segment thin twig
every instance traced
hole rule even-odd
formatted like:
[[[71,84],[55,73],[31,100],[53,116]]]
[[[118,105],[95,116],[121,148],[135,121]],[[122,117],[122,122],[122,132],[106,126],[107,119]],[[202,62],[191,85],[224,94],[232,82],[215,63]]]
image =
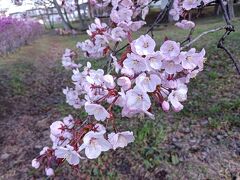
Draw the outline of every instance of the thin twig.
[[[223,2],[223,0],[217,0],[217,1],[221,8],[224,16],[225,21],[227,25],[231,25],[231,23],[228,15],[227,12],[226,8]]]
[[[153,37],[153,30],[155,25],[162,21],[168,11],[172,6],[173,2],[173,0],[170,0],[169,2],[163,10],[161,11],[160,12],[155,20],[148,30],[147,30],[145,34],[148,34],[150,32],[152,33],[152,34],[151,34]],[[129,43],[125,45],[124,46],[117,50],[115,54],[116,54],[124,49],[128,46],[129,46]]]
[[[192,28],[189,33],[186,39],[180,43],[181,45],[181,47],[184,43],[188,42],[191,42],[192,38],[192,35],[195,29],[196,28]]]
[[[224,5],[223,0],[218,0],[217,2],[219,3],[223,13],[225,22],[226,22],[227,26],[225,28],[226,31],[225,32],[221,38],[220,39],[218,43],[218,46],[217,47],[224,50],[232,61],[239,75],[240,75],[240,68],[238,66],[237,60],[235,59],[233,54],[231,53],[229,49],[227,49],[224,45],[225,38],[229,35],[230,35],[230,33],[235,31],[234,26],[232,25],[226,9]]]
[[[105,66],[107,67],[107,71],[109,74],[109,70],[110,70],[113,58],[109,55],[109,57],[106,65]],[[116,50],[119,44],[119,42],[116,42],[112,50],[110,51],[112,51],[112,55],[115,56],[116,54]]]
[[[173,0],[170,0],[166,6],[158,15],[154,22],[150,27],[145,34],[147,34],[152,31],[153,31],[155,25],[156,25],[163,20],[163,19],[168,11],[172,6],[173,2]]]
[[[90,120],[89,115],[82,123],[79,127],[80,128],[81,128]]]
[[[217,48],[220,48],[224,50],[228,55],[232,61],[239,75],[240,75],[240,68],[238,66],[237,61],[234,57],[232,53],[224,46],[221,44],[217,46],[219,47]]]
[[[212,33],[218,31],[219,31],[226,28],[226,26],[221,26],[223,27],[220,27],[206,31],[202,33],[187,44],[182,47],[181,49],[184,49],[190,47],[190,45],[191,45],[197,41],[202,37],[210,33]]]
[[[239,69],[237,62],[237,58],[236,60],[234,56],[230,51],[230,50],[225,47],[224,44],[225,38],[233,31],[231,31],[227,28],[226,27],[226,31],[220,39],[218,43],[218,46],[217,47],[224,50],[232,61],[239,75],[240,75],[240,67]]]
[[[129,43],[125,45],[116,51],[115,54],[116,54],[121,51],[129,45]]]

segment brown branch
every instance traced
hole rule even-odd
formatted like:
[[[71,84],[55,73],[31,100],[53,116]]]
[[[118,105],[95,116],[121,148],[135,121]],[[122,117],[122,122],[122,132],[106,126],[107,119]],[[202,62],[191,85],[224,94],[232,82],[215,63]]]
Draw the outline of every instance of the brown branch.
[[[173,0],[170,0],[164,9],[161,11],[160,12],[154,22],[150,27],[145,34],[147,34],[152,31],[153,31],[155,25],[156,25],[160,22],[162,21],[166,14],[172,6],[173,4]]]
[[[202,37],[210,33],[211,33],[222,30],[226,28],[226,26],[222,26],[224,27],[220,27],[206,31],[202,33],[187,44],[182,47],[181,49],[184,49],[189,47],[194,43],[200,39]]]
[[[129,46],[129,43],[125,45],[116,51],[115,54],[116,54],[124,49],[128,46]]]
[[[152,36],[153,36],[152,30],[153,31],[155,25],[162,21],[164,17],[169,10],[172,6],[173,2],[173,0],[170,0],[169,2],[163,10],[161,11],[160,12],[154,22],[146,32],[145,34],[148,34],[150,31]],[[125,45],[116,51],[115,54],[116,54],[124,49],[128,46],[129,46],[129,43]],[[151,2],[153,2],[152,0]]]
[[[217,47],[224,50],[232,61],[239,75],[240,75],[240,68],[238,66],[237,60],[235,59],[233,54],[231,53],[229,49],[227,49],[224,45],[225,38],[230,35],[231,32],[235,32],[234,26],[232,25],[226,9],[223,3],[223,0],[217,0],[217,1],[219,4],[222,10],[224,17],[224,19],[227,25],[225,28],[226,31],[225,32],[221,38],[220,39],[218,43]]]
[[[108,63],[107,70],[108,74],[110,71],[111,66],[113,59],[110,55],[110,59]],[[116,42],[116,43],[113,48],[112,51],[113,56],[117,55],[116,54],[116,52],[115,52],[119,44],[119,42]]]
[[[224,45],[224,41],[225,39],[232,31],[227,28],[226,27],[226,31],[220,39],[218,43],[218,46],[217,47],[224,50],[232,61],[239,75],[240,75],[240,68],[239,68],[237,63],[237,59],[235,59],[234,55],[231,53],[229,49],[227,49]]]
[[[192,35],[195,29],[196,28],[192,28],[189,33],[186,39],[180,43],[181,45],[181,47],[184,43],[188,42],[191,42],[192,38]]]
[[[109,58],[108,56],[107,62],[104,66],[103,68],[106,69],[106,70],[109,74],[111,66],[113,58],[110,56],[110,52],[109,54]],[[113,55],[114,57],[116,54],[116,50],[119,44],[119,42],[116,42],[114,46],[111,50],[111,52]]]
[[[223,0],[217,0],[217,2],[220,6],[222,10],[224,17],[225,21],[227,25],[231,25],[231,23],[228,15],[227,12],[226,8],[223,2]]]

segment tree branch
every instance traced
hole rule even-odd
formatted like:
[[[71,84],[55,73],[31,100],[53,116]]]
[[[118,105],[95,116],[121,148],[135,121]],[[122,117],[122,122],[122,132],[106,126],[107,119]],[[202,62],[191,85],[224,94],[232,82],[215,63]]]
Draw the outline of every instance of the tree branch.
[[[229,49],[228,49],[224,46],[224,42],[225,38],[233,31],[231,31],[227,28],[226,27],[226,31],[220,39],[218,43],[218,46],[217,47],[224,50],[232,61],[239,75],[240,75],[240,68],[239,68],[237,63],[237,59],[235,59],[233,54],[231,53]]]
[[[182,47],[181,49],[184,49],[189,47],[194,43],[200,39],[202,37],[210,33],[211,33],[222,30],[226,28],[226,26],[222,26],[224,27],[220,27],[206,31],[202,33],[187,44]]]
[[[234,26],[232,25],[226,9],[223,3],[223,0],[217,0],[217,1],[219,4],[222,10],[224,17],[224,19],[227,25],[225,28],[226,31],[225,32],[221,38],[220,39],[218,43],[218,46],[217,47],[224,50],[232,61],[239,75],[240,75],[240,68],[238,66],[237,60],[235,59],[233,55],[230,51],[230,50],[225,47],[224,44],[225,39],[229,34],[230,36],[230,33],[235,31]]]
[[[154,22],[150,27],[145,34],[148,34],[149,32],[153,31],[155,25],[162,21],[169,9],[171,8],[173,4],[173,0],[170,0],[164,9],[161,11],[160,12]]]
[[[173,0],[170,0],[164,9],[161,11],[160,12],[154,22],[146,32],[145,34],[149,34],[148,33],[153,31],[155,25],[162,21],[164,17],[168,11],[172,6],[173,2]],[[121,51],[129,45],[130,44],[127,44],[125,45],[116,51],[115,54],[116,54]],[[151,2],[153,2],[152,0]],[[153,34],[152,35],[153,37]]]
[[[195,28],[192,28],[189,33],[186,39],[180,43],[181,45],[181,47],[184,43],[188,42],[191,42],[193,31],[194,33]]]

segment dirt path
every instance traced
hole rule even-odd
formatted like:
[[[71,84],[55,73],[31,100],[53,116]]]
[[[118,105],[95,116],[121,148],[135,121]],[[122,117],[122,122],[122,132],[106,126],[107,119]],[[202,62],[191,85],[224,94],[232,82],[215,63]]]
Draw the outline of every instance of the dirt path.
[[[58,70],[60,67],[60,58],[64,48],[55,36],[44,35],[43,37],[35,42],[31,45],[21,48],[17,53],[3,59],[0,72],[0,144],[0,152],[1,156],[0,165],[0,179],[28,179],[30,171],[29,170],[32,157],[37,154],[44,144],[42,144],[49,141],[48,130],[49,125],[52,121],[60,116],[54,109],[55,105],[61,103],[64,99],[61,93],[63,87],[65,86],[63,76]],[[47,40],[50,42],[43,48],[36,51],[39,48],[39,44],[43,44]]]

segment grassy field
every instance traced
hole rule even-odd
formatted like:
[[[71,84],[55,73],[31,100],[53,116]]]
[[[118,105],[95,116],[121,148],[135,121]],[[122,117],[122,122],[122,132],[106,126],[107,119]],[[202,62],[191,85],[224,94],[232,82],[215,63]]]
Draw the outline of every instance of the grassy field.
[[[216,46],[218,40],[224,32],[222,31],[204,37],[194,45],[199,50],[205,47],[207,54],[207,59],[204,70],[198,77],[191,82],[188,95],[188,101],[184,103],[185,109],[179,113],[162,113],[160,109],[155,109],[156,119],[152,120],[146,118],[134,119],[121,119],[120,128],[134,130],[136,141],[124,149],[119,149],[103,155],[97,161],[83,161],[80,167],[79,179],[204,179],[229,179],[240,178],[240,79],[230,59],[220,50]],[[16,52],[0,59],[0,134],[1,144],[0,179],[28,179],[42,177],[43,172],[34,171],[30,165],[31,159],[36,156],[40,149],[47,143],[50,147],[49,132],[49,125],[57,119],[70,113],[78,117],[85,114],[81,111],[75,111],[66,104],[61,89],[71,84],[70,79],[71,72],[65,71],[61,66],[60,58],[65,48],[75,48],[76,43],[87,38],[86,34],[68,37],[57,36],[50,33],[46,34],[32,44],[21,48]],[[158,48],[165,38],[181,41],[187,33],[169,24],[165,24],[155,28],[154,36],[157,40]],[[225,43],[239,60],[240,58],[240,19],[235,19],[234,24],[237,31],[229,36]],[[206,30],[218,27],[224,24],[220,17],[198,20],[194,37]],[[75,176],[66,165],[56,173],[56,179],[73,179]],[[105,60],[91,60],[94,67],[98,68],[103,66]],[[83,63],[87,61],[83,56],[79,58],[79,62]],[[142,33],[138,32],[135,37]]]

